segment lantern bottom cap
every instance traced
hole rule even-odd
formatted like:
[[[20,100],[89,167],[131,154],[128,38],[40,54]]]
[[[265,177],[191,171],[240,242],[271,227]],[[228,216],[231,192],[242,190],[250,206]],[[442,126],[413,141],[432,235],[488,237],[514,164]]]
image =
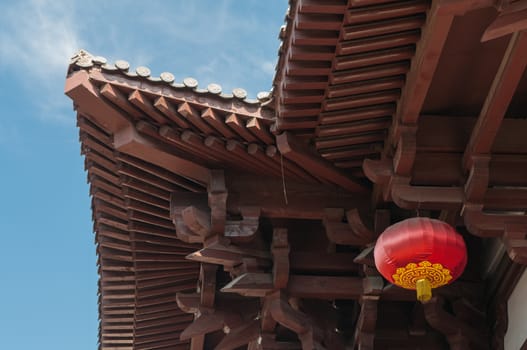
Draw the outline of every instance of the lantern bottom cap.
[[[416,286],[417,298],[420,302],[425,303],[427,302],[431,299],[432,295],[432,290],[431,285],[429,280],[425,278],[416,281]]]

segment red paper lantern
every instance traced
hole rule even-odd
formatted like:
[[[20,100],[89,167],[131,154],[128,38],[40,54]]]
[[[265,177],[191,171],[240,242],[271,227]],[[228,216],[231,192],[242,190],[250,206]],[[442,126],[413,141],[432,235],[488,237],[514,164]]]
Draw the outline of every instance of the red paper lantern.
[[[450,283],[459,277],[465,268],[467,261],[466,247],[463,238],[449,225],[442,221],[423,217],[418,217],[405,220],[389,227],[380,235],[376,243],[374,251],[375,264],[379,272],[390,282],[404,288],[417,290],[417,298],[423,302],[428,301],[431,297],[431,289]]]

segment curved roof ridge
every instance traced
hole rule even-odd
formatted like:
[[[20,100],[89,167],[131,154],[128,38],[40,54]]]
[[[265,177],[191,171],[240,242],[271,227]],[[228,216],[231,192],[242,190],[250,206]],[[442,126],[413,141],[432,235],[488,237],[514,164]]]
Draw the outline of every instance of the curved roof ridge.
[[[181,82],[177,82],[174,75],[170,72],[163,72],[157,77],[151,76],[151,70],[145,66],[138,66],[134,71],[130,71],[130,63],[124,60],[117,60],[113,63],[109,63],[105,57],[93,55],[84,49],[80,49],[76,54],[71,57],[68,69],[68,74],[75,70],[82,69],[88,69],[97,66],[103,71],[110,72],[118,72],[129,78],[144,80],[154,83],[164,84],[170,86],[175,89],[190,89],[199,94],[207,94],[216,95],[227,100],[238,100],[247,104],[273,108],[272,101],[272,91],[262,91],[257,94],[256,98],[248,98],[248,94],[246,90],[242,88],[234,88],[231,93],[225,93],[220,84],[214,83],[208,84],[206,88],[200,88],[197,79],[190,77],[184,78]]]

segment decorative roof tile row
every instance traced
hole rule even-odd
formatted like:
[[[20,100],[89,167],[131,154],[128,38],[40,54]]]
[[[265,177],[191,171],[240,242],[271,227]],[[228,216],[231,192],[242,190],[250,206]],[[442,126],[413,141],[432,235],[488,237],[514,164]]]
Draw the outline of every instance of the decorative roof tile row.
[[[72,57],[70,61],[70,72],[73,68],[88,69],[97,66],[104,72],[118,72],[129,78],[136,79],[144,79],[153,83],[161,83],[177,89],[191,89],[195,92],[201,94],[210,94],[219,96],[225,99],[236,99],[248,104],[259,105],[265,104],[269,102],[271,97],[271,92],[259,92],[256,99],[252,99],[248,98],[247,91],[241,88],[234,88],[230,94],[223,91],[221,85],[214,83],[208,84],[207,88],[200,88],[197,79],[190,77],[185,78],[180,82],[176,82],[175,76],[169,72],[162,72],[159,77],[155,77],[151,76],[151,71],[148,67],[142,66],[137,67],[134,71],[130,71],[130,66],[129,62],[122,60],[118,60],[111,64],[107,62],[107,59],[101,56],[94,56],[84,50],[80,50],[77,54]]]

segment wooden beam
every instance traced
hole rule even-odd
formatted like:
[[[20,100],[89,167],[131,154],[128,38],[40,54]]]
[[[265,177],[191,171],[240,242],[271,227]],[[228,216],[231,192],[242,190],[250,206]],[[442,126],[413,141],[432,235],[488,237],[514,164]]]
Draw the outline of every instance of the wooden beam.
[[[208,135],[214,133],[214,131],[202,118],[200,113],[192,106],[189,103],[185,102],[180,104],[177,110],[178,113],[186,118],[186,120],[196,127],[196,129],[203,133]]]
[[[527,65],[527,33],[521,32],[519,33],[514,33],[510,40],[500,65],[475,126],[465,151],[463,161],[464,167],[468,170],[471,164],[473,155],[486,154],[490,153],[492,147],[505,114]]]
[[[288,282],[289,274],[289,257],[290,247],[288,242],[288,238],[287,229],[281,228],[276,228],[273,230],[273,234],[271,246],[271,251],[273,258],[273,268],[272,272],[273,276],[273,284],[276,289],[281,289],[286,287]]]
[[[241,263],[244,258],[256,258],[259,265],[262,266],[270,266],[271,254],[267,251],[262,251],[253,249],[237,247],[237,246],[225,244],[220,241],[210,243],[208,242],[206,246],[200,250],[186,256],[187,259],[204,263],[218,264],[230,268]]]
[[[374,245],[372,245],[362,250],[353,260],[353,262],[357,264],[361,264],[374,267],[375,265],[373,254],[374,249]]]
[[[180,293],[176,293],[176,301],[179,308],[183,311],[187,313],[196,313],[199,311],[200,301],[201,296],[197,293],[184,293],[178,292]]]
[[[444,209],[449,210],[455,210],[462,207],[464,196],[463,189],[459,187],[443,187],[421,186],[414,186],[403,184],[397,184],[392,186],[391,196],[393,200],[399,207],[407,209],[421,209],[440,210]]]
[[[434,296],[430,302],[424,303],[424,311],[427,322],[433,327],[445,335],[449,344],[451,349],[456,350],[468,349],[472,346],[483,349],[488,348],[488,335],[475,329],[472,325],[462,321],[457,317],[444,310],[443,305],[443,300]]]
[[[473,11],[484,8],[496,6],[496,0],[473,0],[469,1],[449,0],[442,0],[439,6],[439,14],[450,14],[458,16],[461,16],[468,12]]]
[[[228,193],[225,182],[225,178],[224,171],[215,169],[210,171],[210,179],[207,190],[208,194],[208,203],[211,210],[210,213],[210,229],[212,234],[219,235],[224,234],[227,213],[226,204]]]
[[[226,185],[229,190],[229,195],[227,203],[229,212],[240,213],[242,207],[256,207],[260,208],[262,216],[273,218],[323,219],[325,208],[338,208],[351,209],[366,203],[366,196],[346,192],[335,186],[306,183],[286,179],[285,190],[289,201],[285,202],[283,181],[278,178],[263,178],[258,175],[238,173],[226,173]]]
[[[507,4],[499,14],[497,18],[489,25],[483,34],[481,41],[483,42],[491,40],[511,34],[519,32],[527,29],[527,2],[523,1],[518,1],[513,4]]]
[[[202,263],[200,266],[200,283],[201,287],[200,294],[200,307],[206,309],[212,309],[214,308],[216,293],[216,273],[219,266],[211,264],[206,264]]]
[[[197,208],[193,206],[189,206],[182,210],[181,215],[183,222],[186,226],[189,229],[196,235],[201,237],[203,241],[211,234],[210,225],[210,213],[204,211]]]
[[[156,110],[152,103],[142,92],[138,90],[134,90],[128,97],[128,101],[140,109],[148,116],[154,120],[154,121],[160,125],[167,124],[167,118]]]
[[[261,347],[255,349],[262,350],[302,350],[302,347],[299,341],[280,341],[276,340],[274,334],[262,334]]]
[[[194,180],[202,184],[207,184],[210,178],[209,170],[201,166],[178,155],[174,154],[170,148],[156,140],[146,138],[145,136],[140,135],[132,125],[128,125],[114,134],[114,145],[117,150],[161,167],[174,173]]]
[[[113,133],[123,129],[130,125],[129,120],[121,113],[109,104],[104,101],[96,88],[90,81],[90,77],[88,72],[84,70],[80,70],[68,76],[65,85],[65,94],[71,98],[75,103],[79,112],[90,116],[90,120],[103,128],[107,133]]]
[[[191,338],[190,350],[202,350],[204,349],[205,339],[205,335],[198,335]]]
[[[391,159],[384,159],[378,160],[368,159],[364,159],[362,168],[365,175],[369,180],[375,184],[384,185],[388,183],[393,175],[393,163]]]
[[[374,233],[366,227],[362,221],[357,209],[350,209],[346,214],[348,222],[347,223],[342,221],[345,212],[341,209],[336,209],[330,208],[325,210],[326,214],[323,220],[323,224],[325,228],[328,239],[334,243],[344,245],[366,245],[374,240]]]
[[[362,294],[363,288],[363,278],[353,277],[308,276],[302,275],[290,275],[288,284],[286,289],[289,295],[293,297],[307,298],[328,300],[341,299],[356,299]],[[235,293],[247,296],[254,296],[261,297],[271,293],[274,289],[272,274],[262,273],[247,273],[238,277],[222,288],[222,292]]]
[[[237,241],[248,241],[252,240],[255,236],[258,230],[259,226],[260,212],[260,208],[256,207],[239,207],[242,216],[242,220],[227,220],[225,224],[224,236]]]
[[[191,128],[190,124],[186,121],[184,117],[179,114],[176,109],[164,96],[159,96],[154,102],[153,106],[165,115],[171,120],[179,126],[180,128],[185,129]]]
[[[260,320],[254,320],[237,328],[229,330],[226,336],[216,345],[215,350],[233,350],[244,345],[248,344],[252,341],[257,339],[260,335]]]
[[[346,212],[346,217],[348,224],[356,235],[360,236],[364,241],[368,241],[368,243],[375,241],[376,233],[369,227],[374,225],[367,225],[361,215],[357,208],[353,208]]]
[[[301,341],[302,346],[302,350],[310,350],[315,349],[315,330],[309,318],[301,312],[294,309],[282,298],[277,298],[271,302],[270,308],[270,312],[272,316],[278,323],[296,333]]]
[[[350,274],[358,272],[358,266],[350,262],[354,262],[355,255],[351,253],[336,253],[310,252],[292,251],[289,256],[290,262],[290,267],[291,271],[296,271],[305,273],[308,272],[320,274],[321,273],[326,273],[329,275],[333,273],[345,273]]]
[[[354,341],[358,349],[373,350],[374,346],[375,332],[378,314],[378,306],[379,296],[364,296],[360,299],[361,309],[356,328]]]
[[[180,340],[187,340],[197,336],[203,335],[219,330],[223,329],[224,323],[224,315],[220,313],[214,313],[212,314],[203,314],[194,320],[180,335]]]
[[[276,136],[277,146],[282,155],[292,161],[300,165],[310,172],[313,175],[331,182],[349,191],[354,192],[363,193],[367,191],[366,187],[354,180],[349,176],[337,169],[330,163],[304,145],[289,132],[285,132]]]
[[[263,297],[265,296],[274,290],[274,287],[272,278],[272,274],[262,273],[246,273],[234,279],[229,283],[221,289],[221,292],[232,293],[236,293],[244,296],[255,297]]]
[[[525,215],[523,211],[515,214],[513,213],[483,213],[483,205],[472,204],[466,203],[463,208],[462,214],[464,219],[464,222],[468,230],[473,234],[482,237],[499,237],[505,232],[508,225],[518,225],[527,227],[527,215]]]
[[[291,275],[288,282],[287,292],[294,297],[318,299],[330,300],[339,299],[356,299],[362,294],[363,288],[363,282],[362,278],[356,277],[341,277],[319,276]]]
[[[417,123],[422,107],[431,83],[453,21],[454,15],[440,13],[442,1],[434,1],[431,8],[427,14],[427,21],[424,25],[420,40],[417,45],[415,54],[412,60],[410,70],[407,75],[406,83],[397,106],[397,110],[394,118],[396,123],[407,124],[413,124]],[[395,130],[396,137],[394,141],[398,139],[398,130]]]
[[[203,243],[203,237],[197,234],[193,231],[184,223],[183,216],[183,211],[189,207],[186,206],[189,201],[178,197],[188,197],[188,194],[178,193],[176,192],[171,195],[170,208],[170,216],[175,226],[175,233],[177,237],[184,242],[191,243]],[[192,197],[197,198],[196,194],[192,194]]]

